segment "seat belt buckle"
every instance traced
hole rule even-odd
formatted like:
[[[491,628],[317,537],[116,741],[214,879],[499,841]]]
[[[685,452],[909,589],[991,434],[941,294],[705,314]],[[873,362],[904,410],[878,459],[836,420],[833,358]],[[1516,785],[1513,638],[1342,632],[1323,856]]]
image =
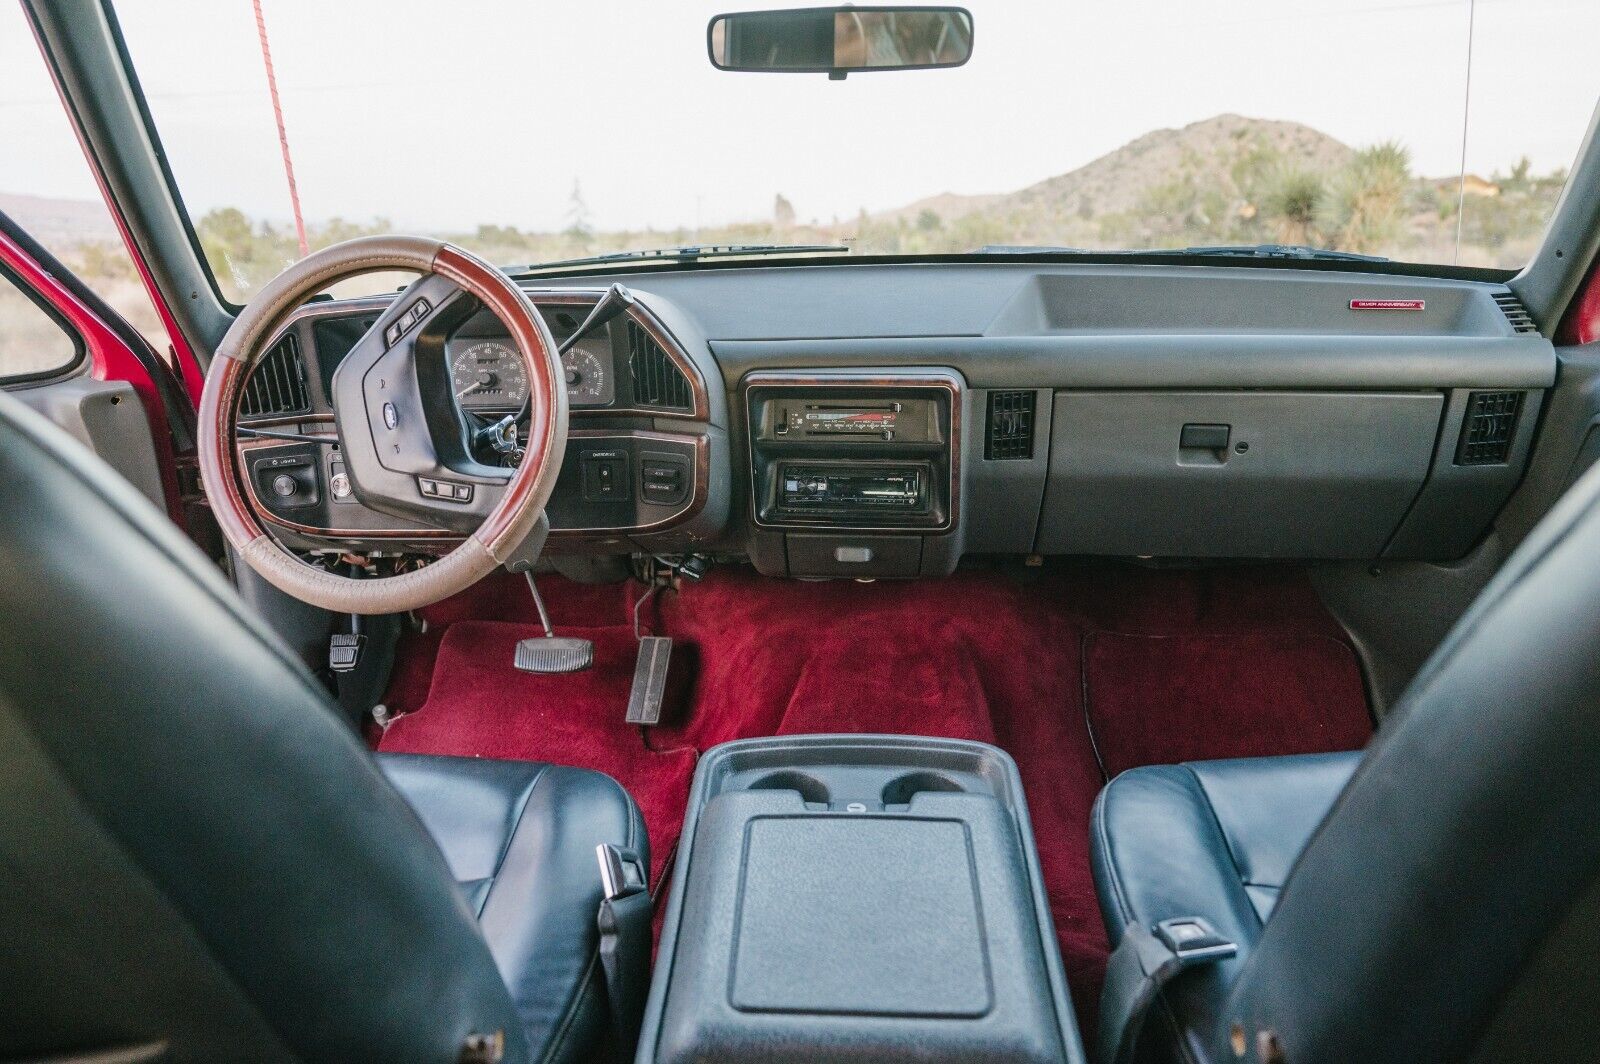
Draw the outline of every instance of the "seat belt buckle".
[[[602,842],[596,848],[603,894],[596,921],[600,935],[598,955],[604,975],[616,1061],[633,1061],[640,1031],[649,981],[652,906],[646,866],[635,852]]]
[[[1185,916],[1159,921],[1154,928],[1154,934],[1183,967],[1195,964],[1233,957],[1239,952],[1236,943],[1222,936],[1205,919],[1195,916]]]
[[[646,891],[648,886],[646,873],[638,856],[633,851],[621,849],[611,844],[601,843],[596,848],[604,901],[614,901]]]

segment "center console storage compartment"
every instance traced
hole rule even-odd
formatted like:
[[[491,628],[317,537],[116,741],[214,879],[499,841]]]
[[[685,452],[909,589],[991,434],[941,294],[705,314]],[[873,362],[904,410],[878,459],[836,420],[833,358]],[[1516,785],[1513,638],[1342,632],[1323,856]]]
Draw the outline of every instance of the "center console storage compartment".
[[[695,775],[637,1060],[662,1064],[698,1062],[989,1061],[1083,1061],[1070,1004],[1016,765],[1001,750],[980,743],[900,736],[794,736],[726,743],[705,754]]]

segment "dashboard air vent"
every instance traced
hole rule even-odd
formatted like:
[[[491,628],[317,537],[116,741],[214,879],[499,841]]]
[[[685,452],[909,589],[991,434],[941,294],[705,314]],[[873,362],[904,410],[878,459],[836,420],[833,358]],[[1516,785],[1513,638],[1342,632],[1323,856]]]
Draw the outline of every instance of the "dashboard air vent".
[[[990,460],[1024,460],[1033,458],[1034,434],[1035,392],[1031,391],[991,391],[988,395],[987,426],[985,457]]]
[[[691,410],[693,406],[692,391],[688,380],[673,362],[665,350],[642,326],[631,320],[627,322],[629,365],[635,402],[640,406],[670,409]]]
[[[310,408],[305,366],[299,350],[296,336],[291,332],[271,349],[250,374],[244,385],[239,408],[240,417],[258,417],[281,416],[309,413]]]
[[[1508,459],[1524,395],[1521,391],[1478,391],[1470,393],[1456,458],[1456,465],[1479,465],[1504,464]]]
[[[1537,333],[1538,329],[1528,312],[1520,300],[1514,293],[1506,292],[1494,295],[1494,299],[1515,332],[1521,334]]]

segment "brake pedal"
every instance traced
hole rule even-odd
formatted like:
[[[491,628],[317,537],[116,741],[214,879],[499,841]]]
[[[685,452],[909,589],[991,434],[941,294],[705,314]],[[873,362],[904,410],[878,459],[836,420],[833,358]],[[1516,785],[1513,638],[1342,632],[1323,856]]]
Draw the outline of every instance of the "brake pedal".
[[[594,648],[590,640],[567,637],[541,636],[520,640],[516,647],[514,659],[515,668],[526,672],[548,674],[576,672],[587,668],[592,664]]]
[[[639,651],[626,716],[626,723],[641,725],[657,725],[660,720],[673,641],[670,637],[647,636],[639,639]]]
[[[515,650],[514,667],[521,671],[544,674],[570,673],[588,668],[593,662],[594,646],[590,640],[555,636],[549,615],[535,582],[532,572],[528,571],[525,575],[545,635],[519,641]]]

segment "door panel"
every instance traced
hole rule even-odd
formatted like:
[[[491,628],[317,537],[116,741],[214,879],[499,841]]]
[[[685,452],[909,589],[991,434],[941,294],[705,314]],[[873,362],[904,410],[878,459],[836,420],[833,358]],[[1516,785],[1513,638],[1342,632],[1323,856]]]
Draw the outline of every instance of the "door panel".
[[[148,420],[134,387],[126,381],[102,381],[89,376],[79,376],[14,393],[19,398],[94,451],[160,508],[167,508],[159,464]]]
[[[173,436],[193,421],[185,392],[144,340],[5,216],[0,213],[0,286],[11,290],[0,306],[0,347],[7,356],[0,368],[0,385],[35,408],[94,451],[182,525],[183,520]]]

